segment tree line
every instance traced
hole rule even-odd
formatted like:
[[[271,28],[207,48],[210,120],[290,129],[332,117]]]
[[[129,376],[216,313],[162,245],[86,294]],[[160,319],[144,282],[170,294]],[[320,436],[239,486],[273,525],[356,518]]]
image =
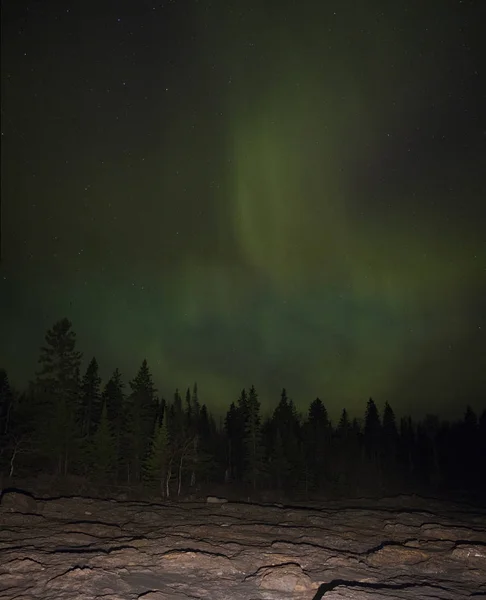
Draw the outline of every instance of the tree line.
[[[0,369],[0,472],[11,480],[43,472],[59,476],[78,475],[95,484],[140,486],[167,498],[206,485],[225,483],[253,491],[272,490],[290,497],[309,497],[325,493],[352,494],[369,492],[443,490],[479,493],[486,491],[486,410],[478,417],[468,405],[462,420],[450,423],[431,415],[418,422],[403,416],[398,423],[391,405],[386,401],[381,415],[373,399],[368,399],[363,419],[351,418],[343,408],[338,424],[332,424],[324,403],[318,398],[311,402],[306,414],[301,414],[283,388],[278,404],[271,415],[263,416],[257,391],[253,385],[244,389],[229,407],[224,418],[217,423],[205,404],[200,402],[196,383],[183,394],[176,389],[170,401],[158,396],[147,360],[143,361],[134,379],[126,386],[118,368],[103,387],[96,358],[92,358],[84,374],[79,373],[82,356],[76,347],[76,336],[68,319],[61,319],[47,331],[39,358],[39,371],[22,394],[11,389],[5,369]]]

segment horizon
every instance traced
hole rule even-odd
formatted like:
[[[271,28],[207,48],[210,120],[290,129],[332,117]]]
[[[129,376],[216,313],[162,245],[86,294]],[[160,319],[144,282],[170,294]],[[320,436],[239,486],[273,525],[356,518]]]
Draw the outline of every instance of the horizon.
[[[232,402],[236,403],[242,389],[248,390],[254,384],[262,407],[262,418],[270,418],[279,402],[283,388],[287,391],[288,398],[294,402],[299,415],[305,420],[310,405],[317,397],[322,401],[328,412],[329,418],[333,427],[339,422],[343,409],[347,411],[350,420],[356,419],[361,423],[364,418],[367,401],[372,398],[381,417],[386,401],[391,407],[399,424],[401,418],[411,418],[414,423],[421,422],[429,415],[438,417],[441,422],[453,422],[462,419],[468,406],[472,409],[478,418],[486,409],[486,403],[481,403],[481,398],[459,398],[453,410],[434,411],[426,409],[422,413],[396,409],[393,400],[389,398],[380,399],[366,394],[361,398],[361,408],[357,399],[351,399],[339,401],[335,398],[327,398],[321,394],[316,394],[310,398],[302,398],[300,394],[292,392],[285,384],[271,391],[267,390],[262,396],[258,384],[252,381],[240,386],[230,398],[211,401],[211,390],[205,390],[196,380],[183,385],[177,385],[170,390],[165,386],[160,386],[158,379],[157,372],[147,360],[156,390],[157,398],[172,404],[177,389],[183,400],[188,389],[192,392],[193,387],[196,382],[201,403],[206,405],[209,413],[215,418],[217,423],[225,417]],[[102,391],[110,379],[114,371],[118,368],[125,386],[124,390],[127,397],[130,392],[129,382],[133,380],[144,359],[138,360],[138,366],[128,373],[116,366],[111,369],[99,363],[96,354],[84,352],[77,344],[77,349],[82,353],[80,375],[83,376],[92,358],[96,358],[98,362]],[[33,370],[30,376],[25,379],[23,384],[11,378],[7,369],[5,369],[12,389],[19,393],[25,392],[29,384],[35,380],[37,369]],[[348,409],[349,405],[356,407],[352,410]]]

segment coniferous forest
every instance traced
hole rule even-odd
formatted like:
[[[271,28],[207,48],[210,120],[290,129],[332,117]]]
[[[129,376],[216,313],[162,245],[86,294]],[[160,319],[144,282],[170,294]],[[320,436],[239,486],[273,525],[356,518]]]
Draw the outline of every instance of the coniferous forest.
[[[317,397],[302,415],[283,389],[278,404],[271,414],[263,416],[257,391],[253,385],[236,393],[223,418],[215,420],[208,406],[200,402],[196,383],[186,390],[175,390],[172,399],[157,396],[149,364],[144,360],[131,382],[116,368],[107,382],[102,383],[96,358],[92,358],[83,374],[80,370],[82,356],[76,345],[76,336],[69,319],[62,319],[46,333],[44,346],[40,350],[38,371],[26,390],[19,392],[11,388],[6,370],[0,369],[0,470],[4,487],[21,481],[46,479],[60,491],[74,493],[87,492],[106,495],[129,491],[152,497],[175,498],[217,491],[245,499],[308,499],[335,496],[379,495],[402,493],[456,494],[473,498],[484,498],[486,483],[486,409],[478,416],[466,405],[462,420],[448,423],[431,414],[418,423],[405,416],[397,420],[391,405],[386,402],[381,411],[372,398],[364,405],[362,418],[351,418],[344,406],[338,423],[331,423],[325,404]]]

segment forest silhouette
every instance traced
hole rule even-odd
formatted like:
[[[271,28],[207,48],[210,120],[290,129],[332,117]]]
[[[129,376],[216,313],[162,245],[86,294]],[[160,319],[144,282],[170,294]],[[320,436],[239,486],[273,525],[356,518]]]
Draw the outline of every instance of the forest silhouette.
[[[87,490],[107,495],[126,489],[169,499],[216,489],[256,499],[281,498],[298,500],[336,496],[347,497],[407,493],[459,494],[463,497],[484,498],[486,487],[486,408],[479,417],[466,405],[462,420],[447,422],[432,414],[417,422],[404,415],[398,423],[392,408],[387,401],[381,414],[373,399],[368,399],[362,419],[351,419],[344,407],[337,425],[332,423],[323,402],[318,398],[311,402],[306,413],[301,415],[284,388],[277,406],[270,415],[263,417],[257,391],[254,386],[243,389],[218,423],[206,405],[200,402],[196,383],[183,394],[176,390],[171,401],[158,396],[147,360],[143,361],[134,379],[126,386],[117,368],[103,387],[96,358],[92,358],[84,374],[80,373],[82,354],[76,349],[76,336],[67,318],[55,323],[45,336],[45,344],[40,351],[38,372],[25,390],[19,393],[11,388],[6,370],[0,368],[0,471],[5,485],[49,475],[60,486],[62,481],[83,482]]]

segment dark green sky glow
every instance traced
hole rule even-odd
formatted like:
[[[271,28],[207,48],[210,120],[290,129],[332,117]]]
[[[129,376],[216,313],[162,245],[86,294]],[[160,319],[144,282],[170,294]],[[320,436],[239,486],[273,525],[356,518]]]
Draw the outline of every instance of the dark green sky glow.
[[[360,414],[369,395],[380,405],[387,399],[398,412],[453,414],[468,402],[482,408],[486,398],[486,182],[486,74],[479,58],[484,47],[477,3],[453,1],[226,2],[101,2],[5,2],[2,18],[2,278],[0,282],[0,362],[19,385],[33,374],[45,330],[64,315],[71,319],[86,359],[95,354],[106,377],[117,366],[128,382],[146,356],[163,396],[198,381],[202,399],[214,408],[228,405],[243,387],[254,383],[266,408],[274,407],[283,385],[300,407],[321,396],[334,417],[343,406]]]

